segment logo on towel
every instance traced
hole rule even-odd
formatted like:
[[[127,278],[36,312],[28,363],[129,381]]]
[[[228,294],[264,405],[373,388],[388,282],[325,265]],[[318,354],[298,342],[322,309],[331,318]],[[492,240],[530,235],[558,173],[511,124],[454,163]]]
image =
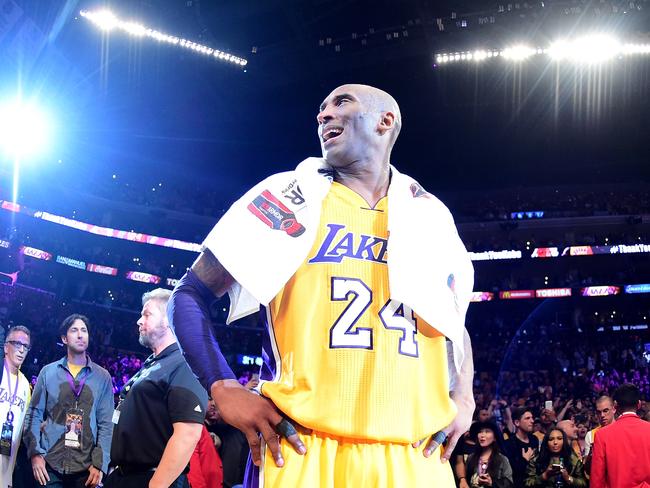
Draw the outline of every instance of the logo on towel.
[[[357,236],[352,232],[347,232],[345,226],[340,224],[327,224],[329,231],[327,235],[324,239],[316,255],[309,260],[309,263],[340,263],[344,258],[348,258],[375,262],[385,264],[387,263],[387,239],[362,234]]]
[[[410,186],[410,190],[414,198],[422,197],[426,198],[430,198],[433,196],[425,190],[424,189],[419,183],[412,183]]]
[[[271,228],[275,230],[282,230],[292,237],[298,237],[304,233],[305,227],[296,220],[295,214],[273,195],[268,190],[264,190],[261,194],[254,199],[247,207],[254,215]]]
[[[283,197],[289,200],[292,204],[297,206],[301,205],[305,203],[305,199],[296,179],[293,179],[286,188],[282,190]]]

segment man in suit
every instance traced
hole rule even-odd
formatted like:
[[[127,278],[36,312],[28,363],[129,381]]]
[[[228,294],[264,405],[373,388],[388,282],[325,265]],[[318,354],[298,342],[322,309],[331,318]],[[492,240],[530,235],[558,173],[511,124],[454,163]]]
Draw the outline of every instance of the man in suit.
[[[650,487],[650,423],[644,421],[636,413],[640,408],[640,393],[637,387],[631,384],[624,384],[616,390],[613,397],[617,412],[621,413],[617,421],[601,429],[596,437],[593,452],[591,475],[591,488],[643,488]]]

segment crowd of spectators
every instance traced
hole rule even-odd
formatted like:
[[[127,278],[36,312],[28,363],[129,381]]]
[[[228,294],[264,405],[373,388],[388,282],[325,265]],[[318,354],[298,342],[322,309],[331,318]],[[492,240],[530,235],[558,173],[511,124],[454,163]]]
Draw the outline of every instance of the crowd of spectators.
[[[543,317],[526,320],[527,308],[522,305],[512,305],[512,316],[505,319],[496,314],[469,314],[468,327],[473,338],[476,375],[474,381],[474,393],[478,413],[495,422],[500,434],[507,430],[513,409],[524,407],[535,413],[535,430],[544,433],[544,416],[574,419],[587,429],[597,426],[595,403],[600,395],[610,395],[620,384],[633,383],[641,390],[642,398],[650,402],[650,355],[642,336],[631,330],[623,334],[598,332],[596,328],[584,326],[580,329],[561,313],[555,313],[550,321]],[[139,370],[149,351],[137,344],[137,311],[103,306],[97,303],[63,300],[56,294],[19,285],[0,285],[0,321],[4,327],[14,324],[26,325],[32,332],[32,349],[22,370],[33,383],[42,366],[61,357],[65,352],[56,332],[61,319],[73,312],[85,314],[91,319],[91,338],[89,352],[93,360],[107,369],[113,380],[113,392],[117,394],[128,380]],[[242,384],[254,387],[256,366],[236,364],[239,356],[246,355],[254,358],[259,355],[264,331],[252,319],[241,326],[216,326],[215,331],[222,349],[237,373]],[[644,403],[643,416],[650,408],[650,403]],[[552,414],[548,413],[547,401],[552,403]]]
[[[650,188],[641,184],[614,184],[589,187],[564,186],[549,188],[512,188],[488,192],[474,191],[436,194],[450,207],[458,222],[502,221],[513,220],[512,213],[543,211],[545,218],[605,215],[634,215],[650,212]],[[120,178],[100,181],[93,185],[93,194],[109,199],[118,200],[151,208],[159,208],[218,218],[230,205],[219,192],[208,186],[201,188],[201,182],[196,180],[185,182],[179,178],[173,185],[152,181],[126,181]],[[79,189],[85,192],[88,187]]]
[[[51,192],[25,190],[24,204],[32,208],[99,225],[161,235],[188,240],[199,239],[226,210],[232,202],[227,196],[200,180],[186,181],[180,177],[172,183],[136,178],[130,181],[118,176],[89,183],[80,181],[78,188],[65,187],[65,198],[51,199]],[[650,213],[650,188],[644,183],[607,185],[516,188],[488,191],[469,191],[437,194],[450,209],[458,223],[481,222],[516,222],[520,220],[621,215],[632,217]],[[183,218],[170,227],[163,217],[170,217],[170,211],[179,216],[185,214],[192,225],[183,225]],[[0,190],[0,199],[11,200],[9,195]],[[125,204],[121,209],[119,203]]]
[[[528,307],[512,305],[512,317],[504,319],[501,314],[473,313],[468,317],[468,328],[473,339],[475,367],[478,372],[475,385],[477,404],[486,406],[495,399],[506,398],[515,402],[517,394],[535,400],[535,390],[552,391],[554,401],[561,402],[573,395],[582,395],[585,403],[592,395],[610,392],[621,383],[634,381],[646,397],[650,399],[649,352],[641,334],[635,331],[620,333],[601,331],[592,325],[571,324],[570,317],[554,312],[550,320],[544,317],[527,319]],[[149,352],[138,344],[137,320],[139,312],[77,301],[62,301],[55,294],[18,285],[14,286],[2,285],[0,289],[0,319],[5,327],[10,323],[28,326],[33,334],[33,348],[24,367],[27,377],[35,376],[42,365],[54,360],[64,353],[56,332],[60,321],[72,313],[81,313],[92,319],[90,350],[93,359],[107,368],[113,377],[116,392],[139,366]],[[254,366],[236,364],[239,356],[259,357],[264,331],[253,318],[232,326],[215,325],[215,333],[228,360],[239,371],[249,375]]]

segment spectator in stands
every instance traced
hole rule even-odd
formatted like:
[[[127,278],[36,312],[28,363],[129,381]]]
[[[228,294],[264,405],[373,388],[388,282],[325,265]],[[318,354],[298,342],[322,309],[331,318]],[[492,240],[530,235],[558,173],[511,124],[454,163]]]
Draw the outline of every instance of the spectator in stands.
[[[511,467],[507,457],[501,454],[499,446],[500,435],[497,425],[491,422],[477,422],[471,425],[470,436],[476,444],[475,451],[468,457],[466,465],[466,478],[461,478],[461,482],[465,481],[471,488],[485,487],[506,488],[511,488],[513,484]]]
[[[0,419],[5,419],[2,431],[2,440],[0,444],[0,488],[11,488],[14,468],[22,435],[23,425],[26,413],[31,397],[31,391],[29,382],[20,369],[31,347],[31,335],[29,329],[20,325],[12,327],[8,330],[4,347],[4,369],[0,389],[3,393],[0,397]]]
[[[187,476],[191,488],[221,488],[223,484],[223,467],[212,438],[204,425],[202,430],[200,439],[190,459],[190,469]]]
[[[578,442],[578,429],[575,424],[574,420],[563,420],[557,423],[557,427],[563,431],[574,453],[582,460],[582,456],[579,443]]]
[[[539,440],[532,434],[533,430],[534,419],[531,410],[522,407],[515,409],[512,413],[512,419],[516,429],[514,433],[508,440],[506,444],[506,452],[512,468],[514,485],[518,487],[522,486],[525,478],[527,465],[537,452],[539,447]]]
[[[245,469],[249,451],[249,447],[246,438],[242,432],[226,423],[222,420],[214,402],[211,398],[208,404],[208,408],[205,421],[208,431],[215,436],[219,440],[218,453],[222,461],[223,467],[223,488],[230,488],[242,484],[244,480]]]
[[[591,474],[591,488],[645,487],[650,486],[650,425],[639,418],[637,412],[641,407],[641,399],[639,389],[631,384],[624,384],[617,389],[613,395],[616,411],[621,414],[616,422],[600,430],[593,446],[593,456]]]
[[[584,463],[585,449],[585,437],[589,430],[585,418],[576,416],[577,428],[577,444],[580,451],[580,457]]]
[[[478,410],[477,421],[480,422],[488,422],[493,416],[491,412],[492,408],[484,409],[486,408],[482,408]],[[496,400],[495,400],[491,403],[491,407],[496,404]]]
[[[469,485],[467,480],[466,465],[468,457],[476,451],[476,441],[471,436],[469,431],[460,438],[456,447],[452,455],[452,459],[454,460],[454,472],[459,488],[468,488]]]
[[[609,425],[615,421],[615,415],[616,411],[612,399],[608,396],[601,396],[596,401],[596,412],[598,416],[599,425],[589,431],[585,438],[585,456],[584,454],[585,469],[588,477],[591,469],[592,450],[596,435],[600,429]]]
[[[541,442],[546,434],[554,427],[557,419],[557,417],[554,410],[547,408],[543,408],[540,414],[539,421],[539,430],[534,431],[534,434],[538,439]]]
[[[35,479],[41,485],[63,488],[85,486],[95,487],[100,484],[108,468],[112,429],[113,401],[111,375],[103,368],[92,361],[86,352],[89,344],[89,319],[83,315],[73,314],[64,319],[59,329],[59,334],[68,352],[61,360],[45,365],[38,376],[25,424],[24,439]]]
[[[571,449],[567,438],[561,429],[555,427],[550,429],[545,436],[540,447],[540,452],[528,464],[524,486],[532,488],[586,487],[587,483],[582,463]]]
[[[186,473],[191,456],[200,438],[207,405],[207,395],[185,361],[168,322],[166,310],[171,291],[159,288],[143,295],[141,316],[138,322],[140,343],[154,352],[146,361],[142,368],[127,384],[122,391],[114,420],[115,426],[111,448],[111,464],[116,468],[106,480],[105,488],[186,488],[188,484]]]

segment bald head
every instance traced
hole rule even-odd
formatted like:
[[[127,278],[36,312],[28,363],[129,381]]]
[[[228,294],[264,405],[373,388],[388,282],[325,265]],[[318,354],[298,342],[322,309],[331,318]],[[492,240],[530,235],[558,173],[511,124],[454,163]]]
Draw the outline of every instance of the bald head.
[[[335,88],[321,103],[317,117],[318,125],[318,133],[324,157],[330,165],[337,169],[358,167],[366,167],[371,164],[387,169],[392,149],[401,128],[401,115],[398,104],[392,96],[381,90],[367,85],[347,84]]]
[[[612,399],[608,396],[602,396],[597,399],[596,404],[596,411],[598,416],[599,422],[601,426],[606,426],[612,423],[614,419],[615,413],[615,407]]]
[[[569,440],[577,439],[577,432],[578,430],[573,420],[563,420],[557,423],[557,428],[561,429],[565,434]]]
[[[401,129],[402,122],[400,109],[396,100],[388,93],[378,88],[362,84],[347,84],[339,87],[334,91],[353,91],[359,95],[368,109],[379,114],[386,113],[392,113],[394,117],[394,126],[391,138],[393,145]]]

